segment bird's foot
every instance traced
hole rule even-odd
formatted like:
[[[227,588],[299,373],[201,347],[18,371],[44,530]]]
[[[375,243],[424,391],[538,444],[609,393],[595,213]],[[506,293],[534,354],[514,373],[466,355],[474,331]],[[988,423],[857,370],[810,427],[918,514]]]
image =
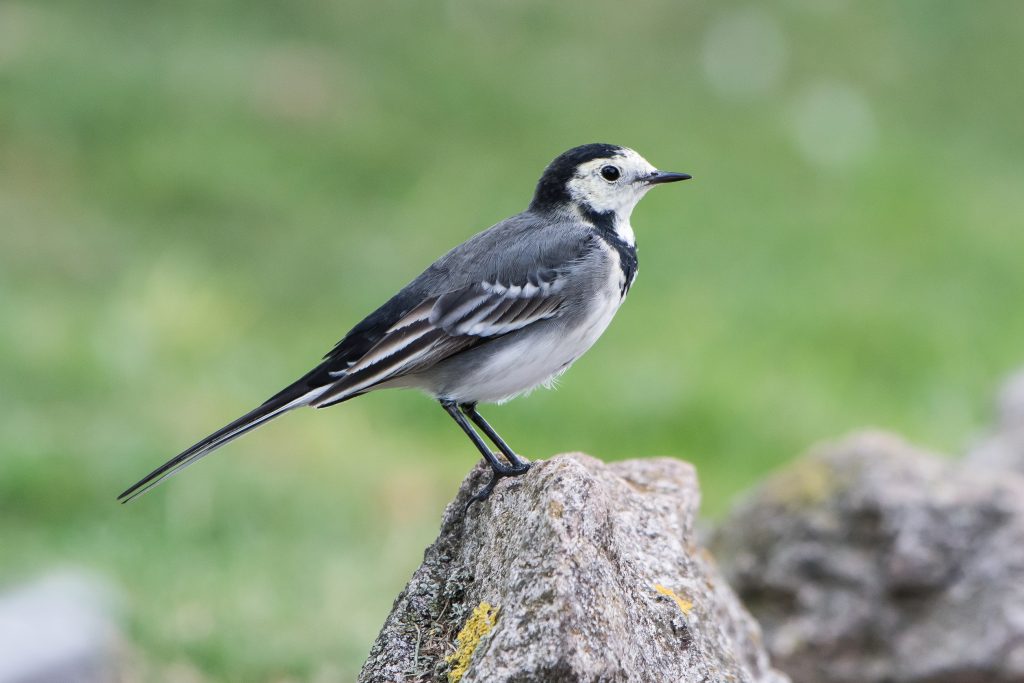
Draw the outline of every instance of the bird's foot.
[[[521,476],[530,470],[531,464],[527,461],[522,460],[511,466],[505,466],[500,469],[492,466],[492,474],[490,479],[484,487],[470,498],[465,507],[464,513],[467,513],[474,502],[482,502],[486,501],[493,491],[500,478]]]

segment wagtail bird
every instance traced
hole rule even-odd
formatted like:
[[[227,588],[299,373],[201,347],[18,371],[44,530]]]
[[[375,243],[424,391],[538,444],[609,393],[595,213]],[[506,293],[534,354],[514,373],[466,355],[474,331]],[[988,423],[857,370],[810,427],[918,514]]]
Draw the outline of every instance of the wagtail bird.
[[[477,403],[501,403],[554,380],[596,342],[609,324],[637,276],[638,260],[630,214],[640,199],[655,185],[690,179],[689,174],[659,171],[632,149],[606,144],[587,144],[562,153],[543,171],[528,209],[476,235],[448,252],[345,335],[315,368],[259,406],[169,460],[119,496],[122,503],[132,499],[216,449],[272,419],[300,406],[327,407],[384,388],[416,388],[437,400],[475,445],[494,472],[488,484],[472,500],[484,501],[500,478],[524,474],[529,468],[477,411]],[[492,452],[473,424],[500,450],[505,462]]]

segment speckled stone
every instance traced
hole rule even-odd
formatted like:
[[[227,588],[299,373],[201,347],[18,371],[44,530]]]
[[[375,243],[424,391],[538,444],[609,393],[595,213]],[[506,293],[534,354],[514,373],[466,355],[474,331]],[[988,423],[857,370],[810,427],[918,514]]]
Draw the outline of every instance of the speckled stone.
[[[449,667],[444,659],[455,650],[454,639],[475,607],[483,601],[498,608],[496,627],[478,644],[461,683],[566,682],[723,683],[727,682],[784,683],[789,679],[770,668],[758,628],[697,542],[693,528],[700,498],[695,473],[690,464],[663,458],[606,464],[579,453],[537,462],[526,476],[501,482],[489,500],[463,513],[467,499],[486,482],[487,472],[479,465],[465,480],[455,500],[447,507],[438,540],[426,550],[424,561],[397,600],[358,678],[362,683],[448,681]]]
[[[752,490],[715,532],[710,544],[731,584],[761,624],[773,663],[801,683],[1024,683],[1024,478],[1012,473],[962,463],[913,448],[896,437],[881,433],[864,433],[817,449]]]
[[[1005,381],[996,398],[996,420],[991,430],[970,449],[966,459],[973,465],[1009,470],[1024,475],[1024,368],[1011,376]]]

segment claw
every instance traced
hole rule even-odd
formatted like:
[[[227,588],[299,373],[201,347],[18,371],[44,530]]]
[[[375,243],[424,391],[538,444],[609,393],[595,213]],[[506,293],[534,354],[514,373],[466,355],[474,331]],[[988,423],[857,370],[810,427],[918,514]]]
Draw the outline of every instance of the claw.
[[[470,508],[474,502],[483,503],[490,496],[494,489],[497,482],[502,476],[496,472],[493,472],[491,477],[487,484],[479,491],[470,498],[464,509],[464,514],[468,513]]]
[[[478,502],[482,503],[488,499],[500,479],[506,477],[514,477],[523,475],[530,469],[531,463],[524,463],[519,466],[514,466],[502,471],[496,469],[492,470],[492,476],[486,485],[469,499],[464,509],[464,514],[468,513],[470,508],[474,502]]]

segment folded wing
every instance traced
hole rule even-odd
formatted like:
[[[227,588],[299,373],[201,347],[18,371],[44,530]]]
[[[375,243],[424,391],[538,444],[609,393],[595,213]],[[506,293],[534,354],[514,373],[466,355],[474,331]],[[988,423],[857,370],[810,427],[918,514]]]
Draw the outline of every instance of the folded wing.
[[[337,378],[333,386],[310,405],[325,407],[363,393],[383,382],[427,369],[456,353],[558,315],[564,303],[564,281],[554,269],[531,272],[522,282],[514,283],[484,281],[453,291],[427,298],[389,328],[382,338],[361,357],[346,368],[333,371],[331,375]]]

